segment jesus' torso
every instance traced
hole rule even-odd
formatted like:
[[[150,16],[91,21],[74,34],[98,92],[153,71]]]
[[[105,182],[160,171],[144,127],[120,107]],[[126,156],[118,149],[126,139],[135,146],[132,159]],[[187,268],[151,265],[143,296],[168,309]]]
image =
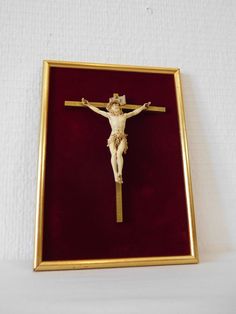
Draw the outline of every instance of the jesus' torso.
[[[112,131],[111,134],[120,133],[124,133],[126,124],[126,114],[116,115],[109,114],[109,122],[111,126]]]

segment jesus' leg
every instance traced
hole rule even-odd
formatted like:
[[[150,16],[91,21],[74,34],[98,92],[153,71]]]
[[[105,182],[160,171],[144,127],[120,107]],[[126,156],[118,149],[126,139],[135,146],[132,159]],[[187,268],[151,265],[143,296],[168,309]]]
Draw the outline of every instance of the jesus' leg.
[[[109,146],[110,151],[111,155],[111,163],[113,171],[115,181],[118,182],[118,174],[117,157],[117,151],[114,143],[111,143]]]
[[[117,150],[117,159],[118,171],[118,175],[119,183],[123,183],[122,175],[123,165],[123,153],[125,149],[126,143],[125,139],[123,139],[120,144]]]

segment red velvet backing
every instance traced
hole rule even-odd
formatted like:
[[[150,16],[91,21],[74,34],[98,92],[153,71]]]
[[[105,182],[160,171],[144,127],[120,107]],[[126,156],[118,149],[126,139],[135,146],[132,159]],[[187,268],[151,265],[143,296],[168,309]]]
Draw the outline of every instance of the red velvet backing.
[[[50,68],[50,77],[45,186],[43,246],[43,261],[59,260],[113,258],[182,255],[190,254],[189,234],[181,151],[174,78],[172,74],[163,74],[64,68]],[[79,101],[84,97],[90,101],[107,102],[114,92],[126,95],[127,103],[142,104],[150,100],[154,106],[166,106],[167,113],[146,112],[127,120],[128,143],[129,147],[124,159],[123,180],[123,201],[124,223],[116,223],[115,198],[115,185],[110,160],[110,152],[106,146],[110,131],[108,120],[86,108],[64,106],[64,100]]]

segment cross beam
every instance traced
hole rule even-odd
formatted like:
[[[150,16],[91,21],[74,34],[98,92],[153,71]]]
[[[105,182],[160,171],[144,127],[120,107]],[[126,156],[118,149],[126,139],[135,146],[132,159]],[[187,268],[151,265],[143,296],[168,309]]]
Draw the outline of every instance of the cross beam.
[[[82,102],[76,101],[65,101],[64,104],[64,106],[81,107],[85,107]],[[147,110],[150,111],[162,112],[166,112],[166,107],[149,106]],[[125,109],[132,110],[136,109],[140,107],[140,105],[130,104],[124,104],[126,105],[122,105],[122,109]],[[98,108],[106,108],[107,104],[108,103],[98,102],[91,102],[89,103]]]
[[[122,223],[123,221],[123,213],[122,194],[122,184],[116,182],[116,222],[118,223]],[[76,107],[85,107],[83,103],[79,101],[65,101],[63,106]],[[156,106],[150,106],[146,109],[149,111],[160,112],[166,112],[166,107]],[[121,109],[125,109],[134,110],[140,107],[140,105],[130,104],[123,104]],[[100,102],[90,102],[90,104],[98,108],[106,108],[107,104],[108,103]],[[113,94],[113,98],[115,96],[119,97],[119,95],[117,94]]]

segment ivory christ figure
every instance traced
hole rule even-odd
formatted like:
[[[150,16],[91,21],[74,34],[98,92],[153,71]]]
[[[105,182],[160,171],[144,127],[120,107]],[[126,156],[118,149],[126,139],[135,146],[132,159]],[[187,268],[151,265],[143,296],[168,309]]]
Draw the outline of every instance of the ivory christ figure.
[[[107,141],[107,146],[109,147],[111,155],[111,163],[113,171],[115,181],[119,183],[123,183],[122,175],[123,165],[123,156],[127,151],[128,148],[127,135],[125,132],[126,120],[140,113],[144,110],[148,108],[151,102],[144,103],[143,105],[136,109],[132,111],[127,113],[123,113],[122,107],[125,103],[125,95],[121,97],[117,95],[109,99],[109,102],[106,107],[107,112],[99,109],[89,103],[86,99],[82,98],[82,103],[90,109],[108,119],[111,127],[111,132],[110,136]]]

